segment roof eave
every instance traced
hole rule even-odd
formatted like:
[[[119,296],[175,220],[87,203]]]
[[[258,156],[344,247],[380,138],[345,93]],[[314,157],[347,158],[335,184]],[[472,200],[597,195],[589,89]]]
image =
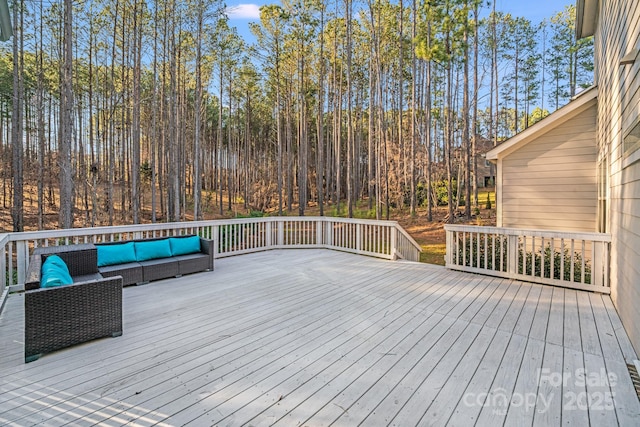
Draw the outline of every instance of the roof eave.
[[[576,7],[576,37],[579,39],[591,36],[595,34],[597,19],[598,0],[577,0]]]
[[[597,86],[593,86],[577,95],[571,102],[566,105],[525,130],[507,140],[498,146],[486,153],[486,160],[494,162],[512,153],[532,141],[560,125],[590,107],[597,98],[598,94]]]

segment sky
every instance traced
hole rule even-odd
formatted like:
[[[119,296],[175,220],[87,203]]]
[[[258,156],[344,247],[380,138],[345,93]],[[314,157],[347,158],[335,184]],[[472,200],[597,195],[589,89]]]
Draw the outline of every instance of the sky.
[[[544,19],[550,17],[557,12],[563,10],[565,6],[575,4],[577,0],[497,0],[496,9],[505,13],[510,13],[515,16],[522,16],[530,20],[534,23],[539,23]],[[248,42],[252,42],[255,40],[249,30],[249,23],[259,21],[259,6],[266,4],[281,3],[277,0],[267,1],[260,0],[250,3],[246,3],[236,0],[229,0],[227,3],[228,6],[227,13],[230,19],[230,23],[238,28],[239,34]],[[485,7],[485,12],[489,11],[489,8]]]

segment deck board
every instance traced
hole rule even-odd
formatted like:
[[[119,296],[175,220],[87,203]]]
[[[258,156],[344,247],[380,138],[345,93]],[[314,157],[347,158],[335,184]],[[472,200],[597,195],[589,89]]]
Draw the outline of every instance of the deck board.
[[[341,426],[364,425],[556,425],[565,424],[639,425],[640,406],[624,363],[636,357],[608,296],[587,293],[451,271],[426,264],[387,261],[326,250],[280,250],[217,260],[216,270],[124,289],[124,336],[98,340],[49,354],[27,365],[23,360],[23,295],[11,294],[0,317],[0,426],[48,425],[165,425],[285,425]],[[577,382],[576,372],[610,373],[612,381]],[[591,406],[572,411],[568,404],[572,396],[593,397]],[[555,384],[552,376],[540,377],[540,371],[572,377],[566,384]],[[533,397],[534,407],[518,404],[522,397]]]

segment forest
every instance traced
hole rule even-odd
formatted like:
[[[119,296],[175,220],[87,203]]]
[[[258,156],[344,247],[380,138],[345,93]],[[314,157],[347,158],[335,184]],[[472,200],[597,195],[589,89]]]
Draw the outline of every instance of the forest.
[[[199,0],[10,0],[14,37],[0,45],[0,196],[4,210],[11,212],[11,230],[203,219],[207,214],[235,215],[240,204],[243,213],[304,214],[311,208],[322,216],[327,209],[352,217],[355,206],[365,206],[374,218],[388,218],[393,209],[404,209],[414,216],[420,206],[430,221],[434,207],[446,205],[448,222],[459,212],[470,219],[480,203],[477,187],[485,185],[483,153],[558,109],[593,81],[593,41],[575,39],[575,7],[570,6],[539,23],[496,10],[496,2],[473,0],[287,0],[260,8],[260,21],[251,25],[252,41],[245,40],[229,20],[224,2]],[[34,206],[34,217],[25,219],[25,207]]]

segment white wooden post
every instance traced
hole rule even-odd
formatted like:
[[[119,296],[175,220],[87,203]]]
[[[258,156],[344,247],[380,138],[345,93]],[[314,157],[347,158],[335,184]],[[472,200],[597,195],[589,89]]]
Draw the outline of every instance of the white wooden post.
[[[274,223],[270,220],[271,221],[266,222],[266,247],[268,248],[272,248],[273,244],[273,240],[272,236],[273,230],[272,224]]]
[[[592,242],[593,250],[593,260],[592,264],[593,266],[591,277],[592,284],[596,286],[605,286],[604,281],[604,271],[603,266],[604,248],[605,242]]]
[[[362,249],[362,225],[363,224],[360,223],[356,224],[356,246],[355,248],[358,253],[361,253]]]
[[[394,226],[392,229],[391,227],[391,251],[390,255],[392,260],[396,260],[397,258],[397,234],[398,232]]]
[[[7,271],[6,254],[7,256],[6,249],[6,244],[1,247],[0,248],[0,295],[1,295],[6,283],[7,283]]]
[[[284,244],[284,222],[282,219],[278,219],[277,222],[277,233],[278,231],[277,240],[277,245],[279,246],[283,246]]]
[[[220,226],[216,225],[212,227],[212,235],[211,237],[213,241],[214,251],[214,259],[218,257],[219,251],[219,246],[220,230]]]
[[[16,247],[18,278],[18,284],[24,284],[29,258],[28,246],[26,241],[16,241]]]
[[[324,243],[324,238],[322,229],[324,221],[322,220],[316,220],[316,240],[315,244],[321,247]]]
[[[333,220],[327,220],[326,223],[327,225],[325,231],[326,234],[325,241],[326,246],[330,248],[331,247],[333,246],[333,228],[334,224]]]
[[[453,258],[452,254],[454,249],[453,246],[453,232],[445,229],[446,237],[446,243],[445,264],[447,266],[449,266],[453,264]]]
[[[507,247],[508,253],[508,261],[507,270],[509,274],[513,277],[517,274],[518,266],[518,235],[508,235],[508,249]]]

